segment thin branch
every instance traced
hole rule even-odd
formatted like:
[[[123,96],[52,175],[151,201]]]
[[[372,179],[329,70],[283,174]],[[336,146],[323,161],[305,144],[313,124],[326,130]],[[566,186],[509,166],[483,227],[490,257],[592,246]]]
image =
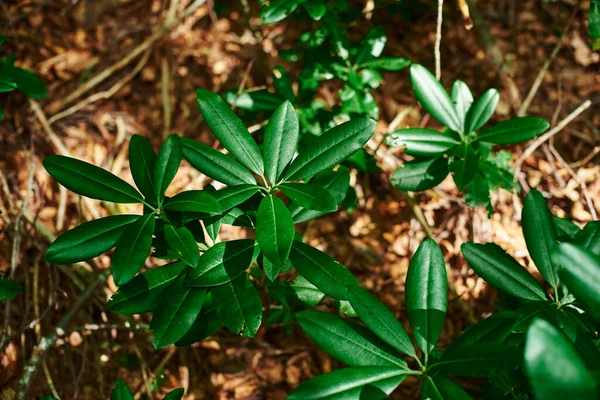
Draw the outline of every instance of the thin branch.
[[[443,12],[443,0],[438,0],[437,26],[436,27],[436,36],[434,53],[435,61],[435,66],[436,78],[440,81],[441,75],[441,54],[440,50],[442,34]]]

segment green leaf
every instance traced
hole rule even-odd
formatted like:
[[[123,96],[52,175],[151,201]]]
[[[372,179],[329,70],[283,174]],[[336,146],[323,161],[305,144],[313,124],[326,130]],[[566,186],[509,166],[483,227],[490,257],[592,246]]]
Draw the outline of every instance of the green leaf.
[[[153,268],[135,277],[129,282],[119,288],[118,292],[113,295],[109,300],[108,305],[111,311],[122,314],[139,314],[154,310],[157,306],[162,293],[181,273],[188,265],[184,262],[176,262],[159,267]]]
[[[256,185],[246,184],[231,186],[227,188],[217,191],[212,194],[214,198],[218,201],[224,211],[229,210],[239,205],[249,199],[254,195],[260,191],[260,187]]]
[[[7,68],[11,76],[12,80],[16,85],[19,91],[20,91],[27,96],[37,100],[44,99],[47,95],[47,90],[42,79],[33,72],[12,65]]]
[[[459,386],[447,377],[441,376],[437,376],[433,378],[428,377],[423,386],[422,398],[429,400],[472,400],[472,398]]]
[[[523,232],[528,250],[531,257],[539,271],[546,281],[556,290],[559,284],[559,279],[556,271],[551,262],[550,255],[551,250],[557,242],[557,233],[552,219],[552,215],[545,199],[539,191],[533,189],[525,196],[522,217],[522,224]]]
[[[494,113],[500,98],[498,90],[494,89],[488,89],[470,108],[465,119],[465,133],[469,133],[474,132],[481,128],[491,117]]]
[[[142,216],[128,227],[116,243],[115,250],[112,259],[112,267],[115,284],[119,286],[129,282],[136,274],[143,265],[149,254],[151,249],[155,223],[155,213],[149,213]]]
[[[336,211],[338,206],[336,200],[330,192],[319,185],[302,183],[286,183],[279,186],[279,188],[289,199],[298,204],[301,204],[304,209],[314,210],[328,212]]]
[[[155,333],[153,344],[156,349],[162,348],[176,342],[184,336],[189,330],[197,318],[202,307],[206,293],[206,289],[192,288],[186,286],[186,276],[182,275],[166,290],[162,294],[157,307],[154,311],[150,327]]]
[[[531,116],[525,117],[519,117],[503,121],[490,128],[485,129],[477,136],[477,140],[484,142],[490,142],[496,144],[517,144],[531,139],[547,130],[550,124],[543,119]]]
[[[252,338],[256,335],[260,327],[262,319],[262,303],[259,294],[247,275],[243,274],[232,281],[214,288],[211,291],[217,314],[229,330],[234,333],[245,337]]]
[[[432,372],[438,370],[460,376],[473,377],[487,377],[504,372],[508,372],[517,368],[521,365],[523,357],[522,349],[517,346],[502,344],[496,344],[491,346],[487,343],[482,344],[474,344],[457,347],[448,348],[437,363],[433,364],[428,370]]]
[[[573,345],[562,333],[547,322],[541,319],[536,319],[531,325],[528,331],[525,346],[525,368],[537,399],[551,400],[574,399],[594,399],[599,397],[597,378],[587,369],[584,361]]]
[[[185,227],[176,228],[171,225],[165,225],[164,232],[166,241],[171,249],[178,253],[181,259],[189,266],[194,267],[198,264],[200,257],[198,246],[193,236],[187,228]]]
[[[301,276],[298,276],[290,286],[294,291],[299,300],[312,307],[316,306],[322,299],[326,295],[321,291],[317,287]]]
[[[403,146],[404,153],[415,156],[436,156],[444,153],[460,143],[449,135],[435,130],[423,128],[409,128],[407,129],[397,130],[386,138],[386,143],[390,146]]]
[[[202,143],[186,138],[182,138],[183,148],[183,157],[196,169],[206,175],[218,181],[230,186],[249,184],[256,185],[256,180],[250,171],[237,162],[236,160]]]
[[[258,146],[244,125],[223,100],[216,94],[210,91],[203,89],[197,89],[196,95],[201,112],[207,124],[214,135],[231,154],[243,165],[257,174],[262,175],[264,171],[263,159]]]
[[[393,367],[407,371],[406,362],[395,355],[393,349],[386,347],[384,343],[357,324],[337,316],[318,311],[308,310],[296,314],[297,320],[308,337],[321,349],[335,359],[351,367],[362,366],[378,366]]]
[[[484,245],[471,243],[464,243],[461,248],[463,255],[472,269],[485,280],[493,286],[502,291],[510,295],[526,301],[535,301],[546,300],[545,293],[538,283],[526,270],[511,257],[504,252],[499,246],[489,243]]]
[[[297,115],[291,103],[287,100],[277,108],[269,120],[265,127],[265,131],[263,149],[266,176],[272,185],[278,184],[278,180],[284,169],[291,161],[295,154],[299,138],[299,124]]]
[[[402,326],[391,311],[373,295],[366,290],[358,286],[348,286],[347,289],[349,301],[359,317],[376,335],[399,351],[412,357],[417,358],[413,344]]]
[[[302,180],[313,176],[319,172],[331,168],[345,159],[364,146],[374,133],[376,124],[374,120],[363,118],[358,118],[339,125],[329,130],[315,140],[308,148],[301,152],[286,170],[284,177],[284,181]]]
[[[382,58],[373,59],[365,62],[360,66],[366,68],[371,68],[380,69],[388,71],[399,71],[411,65],[411,61],[407,59],[399,57],[380,57]]]
[[[155,164],[153,177],[154,179],[154,185],[156,192],[156,196],[159,200],[163,199],[166,190],[174,178],[178,170],[182,157],[182,146],[181,141],[178,135],[173,134],[165,141],[158,153]]]
[[[453,85],[451,89],[451,98],[453,102],[458,117],[462,127],[463,127],[463,131],[465,130],[464,125],[466,116],[473,103],[474,99],[472,94],[468,86],[464,82],[460,80],[456,80]]]
[[[593,41],[592,48],[596,50],[598,49],[598,39],[600,39],[600,0],[591,0],[588,13],[588,31],[589,36]]]
[[[8,278],[4,279],[5,278],[0,278],[0,302],[2,301],[11,300],[15,297],[17,293],[23,293],[23,290],[19,284],[13,280]]]
[[[201,256],[197,267],[189,271],[187,285],[189,286],[208,287],[220,285],[228,282],[243,274],[246,269],[255,261],[258,256],[259,251],[256,241],[248,239],[242,239],[218,243],[211,247]]]
[[[294,93],[292,83],[289,74],[286,69],[282,66],[276,66],[272,72],[273,84],[276,91],[286,100],[294,104],[296,100]]]
[[[282,200],[272,195],[268,195],[260,203],[256,216],[256,237],[260,247],[266,257],[272,262],[280,266],[286,263],[288,258],[294,237],[294,223],[290,213],[286,206]]]
[[[218,316],[214,307],[212,307],[205,311],[206,305],[211,296],[210,292],[205,299],[202,311],[188,332],[179,340],[174,344],[178,347],[186,347],[203,340],[217,332],[223,324],[220,317]]]
[[[556,216],[551,216],[557,233],[557,239],[560,241],[566,241],[576,239],[576,236],[582,231],[577,224],[565,218],[561,218]],[[600,228],[600,224],[597,224],[598,228]],[[600,240],[600,236],[599,235],[598,240]],[[597,233],[600,235],[600,231]],[[587,226],[591,224],[587,224]]]
[[[368,385],[379,389],[386,394],[390,394],[395,388],[401,384],[406,375],[406,371],[401,369],[390,367],[362,366],[336,370],[316,377],[300,385],[288,396],[288,400],[314,400],[321,399],[336,400],[359,399],[363,388]]]
[[[379,57],[384,49],[387,39],[383,26],[377,25],[370,30],[360,42],[355,59],[355,64],[361,64],[369,60]]]
[[[410,262],[406,279],[406,290],[405,294],[408,317],[410,324],[414,330],[413,335],[418,345],[424,352],[426,361],[429,353],[434,349],[443,327],[447,309],[447,281],[445,261],[441,250],[435,241],[431,239],[425,239],[418,248]]]
[[[583,247],[589,251],[596,256],[600,256],[600,221],[591,221],[586,224],[582,230],[578,232],[575,236],[575,242]]]
[[[424,66],[417,64],[412,64],[410,68],[410,75],[412,87],[418,100],[426,111],[435,119],[443,125],[453,130],[458,132],[462,131],[459,117],[447,92],[438,80]]]
[[[449,348],[466,346],[466,345],[486,343],[493,345],[503,342],[512,332],[519,318],[520,314],[515,312],[506,311],[502,311],[486,318],[473,325],[467,327],[452,343]]]
[[[268,280],[272,282],[275,281],[281,270],[282,266],[273,263],[263,256],[259,258],[259,263],[262,267]],[[289,263],[289,260],[286,262]]]
[[[575,296],[578,301],[582,302],[595,317],[600,319],[600,258],[594,255],[583,247],[569,243],[562,243],[552,248],[551,255],[552,264],[558,268],[558,273],[561,279],[567,287]]]
[[[225,94],[225,100],[230,104],[234,106],[238,109],[247,110],[252,112],[271,111],[275,110],[282,102],[284,100],[279,95],[272,93],[265,89],[259,90],[243,92],[238,95],[237,90],[230,91]]]
[[[182,400],[185,392],[184,388],[178,388],[169,392],[163,399],[164,400]]]
[[[154,171],[156,160],[156,154],[147,139],[140,135],[135,134],[131,137],[129,145],[129,154],[131,174],[136,185],[148,201],[154,204],[157,202],[156,195],[157,191],[154,186]]]
[[[294,241],[290,254],[290,259],[295,269],[308,281],[314,285],[321,291],[332,298],[340,300],[348,300],[348,296],[345,287],[351,285],[360,286],[355,277],[343,266],[335,261],[332,257],[310,246],[299,241]]]
[[[324,16],[327,10],[326,0],[313,0],[309,1],[306,1],[303,5],[305,9],[310,16],[313,20],[318,21]]]
[[[462,143],[454,149],[452,162],[450,164],[450,169],[453,173],[453,179],[458,188],[462,190],[469,184],[471,183],[478,173],[478,159],[472,146],[467,143]]]
[[[104,253],[113,248],[126,230],[128,226],[140,218],[138,215],[115,215],[86,222],[62,234],[51,244],[46,253],[45,258],[48,263],[57,264],[67,264],[74,263],[91,259]]]
[[[43,164],[48,173],[62,185],[71,191],[90,198],[118,203],[141,203],[143,199],[140,193],[133,187],[118,177],[103,169],[82,161],[69,157],[57,155],[51,155],[44,160]]]
[[[433,188],[443,181],[448,174],[448,159],[442,156],[432,159],[425,159],[421,161],[414,160],[406,163],[395,171],[392,176],[392,185],[401,190],[418,192]]]
[[[221,214],[224,210],[218,201],[210,194],[202,190],[192,190],[188,191],[185,191],[178,194],[171,198],[165,200],[164,204],[164,208],[168,210],[199,213],[210,215],[212,216]]]
[[[115,388],[111,392],[110,400],[134,400],[133,392],[127,387],[122,379],[120,379],[115,382]]]
[[[300,4],[304,2],[303,0],[271,0],[268,5],[263,5],[260,11],[260,18],[263,25],[275,23],[280,21],[284,19],[295,10]]]

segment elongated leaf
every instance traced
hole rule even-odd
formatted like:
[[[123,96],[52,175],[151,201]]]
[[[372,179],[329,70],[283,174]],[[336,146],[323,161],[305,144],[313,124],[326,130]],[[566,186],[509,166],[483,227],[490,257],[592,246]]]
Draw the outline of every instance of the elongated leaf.
[[[314,307],[321,301],[325,294],[316,287],[302,276],[298,276],[290,286],[294,291],[299,300],[310,306]]]
[[[0,278],[0,302],[8,300],[12,300],[17,294],[23,293],[23,290],[19,284],[13,280],[8,278]]]
[[[453,179],[459,189],[463,190],[467,185],[473,181],[478,172],[478,160],[472,146],[467,143],[462,143],[453,150],[453,159],[450,165],[450,169],[453,173]]]
[[[594,399],[599,397],[597,378],[587,369],[584,361],[571,342],[557,329],[542,319],[536,319],[531,325],[527,333],[525,348],[525,368],[530,380],[537,399],[552,400],[575,399]]]
[[[298,272],[308,281],[314,285],[325,294],[335,299],[342,300],[348,300],[348,296],[345,287],[349,285],[360,286],[355,277],[344,267],[328,255],[308,245],[298,241],[294,241],[290,254],[290,260]]]
[[[452,343],[449,348],[460,347],[473,344],[488,343],[492,345],[499,343],[503,343],[506,338],[511,334],[520,316],[517,312],[503,311],[482,320],[477,323],[466,328]]]
[[[160,201],[164,197],[164,193],[174,178],[178,170],[182,157],[182,146],[181,141],[178,135],[173,134],[165,141],[158,154],[156,159],[153,177],[154,177],[154,185],[156,192],[156,196]]]
[[[205,299],[202,311],[188,332],[179,340],[174,344],[178,347],[186,347],[201,341],[217,332],[223,324],[220,317],[218,316],[214,307],[212,307],[208,310],[205,311],[206,303],[211,295],[210,292]]]
[[[456,139],[445,133],[430,129],[422,128],[409,128],[396,131],[387,137],[386,141],[389,146],[402,146],[405,153],[416,156],[436,156],[444,153],[460,143]]]
[[[441,332],[443,327],[447,309],[447,283],[446,268],[443,255],[438,245],[431,239],[426,239],[419,247],[411,260],[406,277],[406,304],[409,322],[414,329],[413,334],[418,345],[423,351],[427,361],[427,356],[434,348]]]
[[[275,110],[280,105],[284,99],[278,95],[270,92],[264,88],[263,90],[259,90],[243,92],[238,95],[237,90],[231,91],[225,94],[224,98],[229,104],[233,105],[238,109],[246,110],[254,112],[267,111],[267,112]]]
[[[262,319],[262,303],[259,294],[247,275],[243,274],[232,281],[214,288],[211,291],[217,314],[229,330],[234,333],[245,337],[252,338],[256,335],[260,327]]]
[[[188,272],[187,286],[207,287],[220,285],[231,281],[243,273],[256,259],[259,253],[256,240],[242,239],[218,243],[209,249],[202,255],[196,268]]]
[[[265,256],[272,262],[280,266],[286,263],[288,258],[294,237],[294,223],[289,211],[281,199],[271,195],[267,195],[261,202],[257,212],[256,235],[259,245]]]
[[[445,89],[435,77],[424,66],[417,64],[411,64],[410,71],[411,84],[417,98],[425,110],[435,119],[443,125],[457,132],[462,131],[460,121],[451,99]]]
[[[60,235],[50,246],[45,256],[47,262],[55,264],[67,264],[89,260],[106,252],[114,247],[127,228],[127,226],[141,217],[137,215],[117,215],[102,218],[84,223]]]
[[[387,41],[387,38],[385,34],[385,30],[382,25],[377,25],[370,30],[360,42],[355,60],[355,64],[360,64],[380,56],[384,48]]]
[[[156,154],[147,139],[140,135],[135,134],[131,137],[129,145],[129,154],[131,173],[137,187],[148,201],[154,204],[157,202],[156,195],[157,191],[154,186],[154,171],[156,160]]]
[[[349,300],[357,314],[367,327],[383,340],[401,352],[416,358],[415,348],[403,327],[390,310],[373,295],[366,290],[356,286],[348,286],[347,289]]]
[[[10,74],[12,80],[16,85],[19,91],[20,91],[27,96],[37,100],[44,99],[47,95],[47,90],[42,79],[37,75],[31,71],[11,65],[5,65],[6,73]]]
[[[431,366],[430,371],[439,370],[460,376],[473,377],[485,377],[504,372],[508,372],[517,368],[520,366],[523,358],[522,348],[516,346],[501,344],[495,344],[493,347],[488,344],[471,344],[446,350],[439,361]]]
[[[504,252],[499,246],[489,243],[484,245],[471,243],[464,243],[461,248],[463,255],[473,270],[485,280],[498,289],[510,295],[526,301],[535,301],[546,300],[545,293],[536,280],[519,264],[511,257]]]
[[[434,378],[428,377],[423,386],[422,397],[431,400],[472,400],[472,398],[459,386],[447,377],[441,376],[437,376]]]
[[[357,324],[337,316],[322,312],[309,310],[296,314],[297,321],[307,335],[318,347],[337,360],[351,367],[362,366],[380,366],[393,367],[407,370],[406,362],[395,355],[392,350],[386,348],[384,343],[379,341],[376,337],[367,337]]]
[[[279,189],[289,198],[294,202],[302,205],[302,207],[307,209],[328,212],[332,212],[338,209],[336,200],[330,192],[319,185],[300,183],[286,183],[279,186]]]
[[[168,210],[199,213],[210,215],[219,215],[224,211],[219,202],[210,194],[205,191],[199,190],[191,190],[189,191],[182,192],[169,199],[165,200],[164,204],[164,208]]]
[[[185,392],[184,388],[178,388],[169,392],[163,399],[164,400],[182,400]]]
[[[557,239],[560,241],[566,241],[570,240],[575,239],[578,234],[582,231],[579,226],[570,220],[563,218],[552,216],[552,219],[556,229],[557,235]],[[600,228],[600,224],[597,224],[598,228]],[[600,244],[600,236],[598,238]],[[600,235],[600,229],[598,233]]]
[[[272,75],[273,81],[273,85],[275,89],[284,99],[290,101],[288,102],[294,103],[296,99],[294,93],[292,84],[291,79],[287,70],[282,66],[276,66],[273,71]]]
[[[126,182],[109,172],[93,165],[73,158],[56,155],[51,155],[44,160],[43,164],[48,173],[62,185],[71,191],[90,198],[118,203],[141,203],[143,198],[140,193],[134,188]]]
[[[510,119],[503,121],[495,125],[480,132],[476,140],[498,144],[517,144],[531,139],[547,130],[549,126],[548,122],[540,118],[531,116],[527,116]]]
[[[379,57],[381,58],[374,59],[364,62],[361,66],[365,68],[372,68],[384,70],[389,71],[399,71],[411,65],[411,61],[407,59],[399,57]]]
[[[339,125],[326,132],[315,140],[308,148],[301,152],[285,171],[284,180],[289,181],[306,179],[313,176],[319,172],[331,168],[341,162],[358,150],[363,147],[373,134],[377,125],[374,120],[363,118],[358,118]]]
[[[402,383],[406,375],[406,371],[398,368],[388,367],[365,366],[340,369],[316,377],[302,384],[298,387],[288,396],[288,400],[315,400],[319,399],[338,400],[359,400],[363,388],[368,385],[379,389],[386,394],[390,394],[396,387]]]
[[[153,344],[156,349],[161,348],[174,343],[183,337],[189,330],[199,315],[206,293],[206,289],[192,288],[186,286],[186,277],[182,275],[166,290],[162,294],[157,307],[154,312],[150,327],[155,333]]]
[[[214,192],[213,196],[219,203],[224,211],[229,210],[234,207],[239,205],[250,198],[254,195],[260,191],[259,186],[255,185],[247,184],[243,184],[241,185],[233,186]]]
[[[581,231],[576,233],[575,238],[575,242],[591,252],[593,254],[600,257],[600,221],[592,221],[587,223]]]
[[[494,113],[500,98],[498,90],[494,89],[488,89],[470,108],[465,119],[465,133],[475,132],[483,126],[491,117]]]
[[[134,396],[130,389],[127,386],[121,378],[115,382],[115,386],[111,393],[110,400],[134,400]]]
[[[150,252],[155,223],[155,213],[149,213],[142,216],[128,227],[116,243],[115,250],[112,259],[112,267],[115,283],[119,286],[129,282],[136,274],[143,265]]]
[[[200,257],[198,246],[193,236],[187,228],[185,227],[176,228],[171,225],[166,225],[164,229],[165,238],[169,246],[173,250],[178,253],[181,259],[188,265],[194,267],[198,264]]]
[[[464,130],[465,119],[468,112],[474,100],[473,96],[468,86],[464,82],[460,80],[456,80],[453,84],[451,91],[451,98],[453,102],[455,108],[460,122]]]
[[[557,233],[552,219],[552,215],[545,199],[539,191],[532,189],[525,198],[523,207],[522,224],[523,232],[528,250],[531,257],[541,274],[552,287],[557,288],[559,284],[559,280],[557,272],[551,263],[550,254],[551,250],[557,242]]]
[[[291,161],[295,154],[299,139],[299,125],[298,118],[292,104],[287,100],[277,108],[269,120],[265,128],[263,151],[264,156],[266,177],[272,184],[276,184],[284,169]]]
[[[129,282],[119,288],[118,292],[113,295],[109,300],[108,305],[111,311],[123,314],[139,314],[151,311],[155,309],[162,293],[181,273],[188,265],[184,262],[177,262],[154,268],[136,276]]]
[[[406,191],[422,191],[433,188],[443,181],[448,174],[448,159],[443,157],[439,157],[431,159],[426,159],[422,161],[416,161],[406,162],[403,167],[399,168],[393,173],[392,180],[392,184],[398,189]]]
[[[182,138],[183,148],[183,157],[196,169],[206,175],[218,181],[231,186],[249,184],[256,185],[256,180],[250,171],[244,167],[234,159],[202,143],[191,140],[192,139]]]
[[[223,100],[216,94],[210,91],[202,89],[197,89],[196,95],[200,109],[205,120],[210,129],[215,136],[232,155],[243,165],[260,176],[264,171],[263,159],[258,146],[244,125]]]
[[[278,22],[284,19],[296,9],[302,2],[301,0],[271,0],[268,5],[263,5],[260,11],[260,18],[263,25],[270,24]]]

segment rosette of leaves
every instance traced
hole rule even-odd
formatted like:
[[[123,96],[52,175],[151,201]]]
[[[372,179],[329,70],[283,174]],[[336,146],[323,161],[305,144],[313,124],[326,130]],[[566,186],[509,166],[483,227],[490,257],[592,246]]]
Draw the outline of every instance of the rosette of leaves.
[[[403,148],[404,152],[414,158],[395,171],[392,178],[393,185],[402,190],[418,192],[432,188],[441,183],[450,172],[458,189],[465,193],[465,200],[472,206],[485,205],[491,213],[490,192],[500,187],[510,190],[520,188],[513,181],[513,174],[509,167],[510,153],[503,151],[493,153],[493,145],[506,145],[524,142],[544,132],[549,126],[548,122],[538,117],[530,116],[509,119],[489,127],[483,128],[494,113],[499,100],[499,92],[495,89],[488,89],[476,102],[468,86],[460,80],[454,82],[450,95],[435,77],[423,65],[413,64],[410,69],[411,84],[418,100],[424,109],[444,127],[444,131],[422,128],[410,128],[398,130],[387,137],[388,145]]]
[[[318,376],[302,384],[291,393],[288,399],[383,399],[397,388],[408,375],[417,376],[423,382],[422,399],[441,399],[456,400],[472,398],[454,380],[454,376],[483,378],[515,370],[521,363],[523,349],[509,343],[501,343],[493,338],[481,336],[464,337],[460,346],[452,346],[445,350],[438,347],[437,343],[445,321],[448,302],[446,267],[441,249],[431,238],[421,244],[411,260],[407,273],[405,299],[409,323],[413,330],[415,346],[402,325],[393,313],[372,294],[355,283],[345,287],[346,297],[364,325],[348,319],[313,310],[297,313],[297,320],[308,337],[321,349],[347,367]],[[414,360],[408,363],[406,358]]]
[[[497,376],[489,389],[491,394],[518,392],[528,393],[529,389],[522,384],[528,377],[536,399],[596,398],[600,395],[597,377],[600,370],[600,352],[598,348],[598,332],[600,317],[600,222],[594,220],[581,229],[570,221],[553,217],[542,194],[532,189],[525,198],[522,219],[523,232],[529,254],[545,283],[543,285],[515,260],[494,243],[482,244],[466,243],[462,245],[462,252],[470,267],[481,277],[501,292],[503,299],[501,306],[517,317],[486,329],[467,330],[464,334],[503,338],[503,342],[525,346],[524,368],[511,374]]]
[[[337,210],[349,187],[348,170],[336,166],[361,148],[373,134],[376,122],[368,119],[355,119],[331,129],[298,153],[299,128],[296,114],[289,101],[280,105],[266,125],[262,151],[241,121],[218,95],[199,88],[197,97],[201,112],[210,129],[229,154],[224,154],[202,143],[175,135],[170,136],[156,154],[147,140],[135,134],[130,141],[130,166],[136,188],[103,169],[72,158],[54,155],[44,160],[45,169],[64,187],[84,196],[114,203],[142,203],[144,207],[143,215],[115,215],[87,222],[61,235],[49,248],[45,258],[51,263],[66,264],[91,259],[115,247],[111,265],[115,283],[121,287],[108,303],[112,311],[127,314],[154,312],[150,326],[155,333],[154,345],[158,348],[174,343],[184,345],[198,341],[213,333],[223,324],[234,333],[253,338],[261,324],[264,309],[250,272],[256,267],[267,280],[274,281],[278,274],[293,267],[307,280],[332,297],[343,297],[343,286],[354,279],[346,269],[324,253],[297,240],[294,225]],[[182,158],[207,176],[224,184],[226,188],[185,191],[169,197],[164,194],[177,173]],[[254,229],[256,238],[217,242],[222,223]],[[150,253],[153,257],[174,262],[139,273]]]

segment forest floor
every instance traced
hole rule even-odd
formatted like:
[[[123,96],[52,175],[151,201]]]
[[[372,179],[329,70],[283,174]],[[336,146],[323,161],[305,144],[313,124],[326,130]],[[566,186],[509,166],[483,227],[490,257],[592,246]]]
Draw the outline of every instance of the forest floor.
[[[113,212],[100,202],[85,200],[59,187],[42,168],[42,160],[52,153],[67,154],[106,168],[132,183],[126,151],[129,137],[136,133],[146,136],[156,148],[171,131],[212,145],[214,139],[201,119],[194,93],[200,87],[220,92],[237,87],[269,87],[271,70],[282,62],[276,54],[294,43],[307,26],[284,22],[268,26],[259,25],[258,3],[252,2],[249,15],[237,0],[215,12],[210,0],[183,21],[177,21],[188,0],[174,1],[175,21],[170,31],[153,36],[170,17],[168,0],[3,1],[0,9],[3,34],[12,39],[2,46],[2,54],[15,53],[18,65],[36,71],[47,84],[49,97],[38,104],[16,94],[3,98],[6,120],[0,124],[0,272],[17,265],[15,277],[25,290],[13,303],[9,322],[13,333],[23,327],[0,357],[0,399],[12,399],[24,366],[36,345],[76,303],[79,296],[111,262],[108,254],[87,265],[57,267],[47,265],[42,257],[52,238],[81,222]],[[447,87],[459,77],[478,95],[491,86],[502,92],[495,121],[516,115],[546,60],[551,62],[526,113],[543,117],[555,126],[587,99],[592,105],[523,162],[521,184],[537,188],[549,196],[552,213],[584,224],[600,212],[600,56],[587,46],[586,1],[490,0],[477,2],[482,20],[471,30],[453,1],[445,8],[441,52],[443,84]],[[390,122],[405,109],[404,127],[429,123],[410,90],[407,71],[387,74],[375,97],[382,108],[377,133],[367,147],[376,151],[381,174],[354,174],[360,207],[352,213],[338,212],[301,226],[306,241],[335,257],[405,322],[404,281],[410,257],[429,231],[444,250],[451,286],[448,316],[440,344],[447,344],[470,323],[485,317],[494,309],[498,295],[473,273],[459,253],[464,241],[496,242],[527,267],[530,263],[519,222],[523,194],[501,190],[493,195],[493,214],[466,206],[450,177],[435,189],[415,196],[415,208],[389,184],[392,171],[403,163],[402,152],[377,145]],[[115,379],[123,378],[139,397],[161,384],[150,396],[159,399],[172,388],[186,387],[189,399],[281,399],[302,381],[339,366],[296,329],[290,334],[281,326],[272,326],[251,341],[223,331],[190,348],[153,350],[148,314],[127,318],[110,312],[105,302],[117,290],[110,276],[84,303],[48,351],[32,384],[32,397],[51,393],[51,384],[63,399],[107,399]],[[351,27],[358,38],[376,23],[384,26],[388,35],[387,55],[406,57],[432,68],[436,21],[435,8],[425,12],[418,21],[409,22],[375,9],[368,24]],[[206,183],[184,162],[169,191],[200,188]],[[418,385],[410,380],[392,398],[417,399]],[[322,98],[334,103],[338,88],[334,81],[323,88]],[[223,240],[247,234],[234,227],[221,233]],[[516,161],[526,145],[510,147]],[[118,212],[141,212],[133,207],[118,205]],[[489,29],[494,42],[482,39],[485,28]],[[107,77],[93,85],[95,78],[108,71]],[[471,382],[474,396],[482,389]],[[298,66],[289,66],[294,77]],[[414,216],[422,211],[422,222]],[[555,59],[550,55],[559,46]]]

